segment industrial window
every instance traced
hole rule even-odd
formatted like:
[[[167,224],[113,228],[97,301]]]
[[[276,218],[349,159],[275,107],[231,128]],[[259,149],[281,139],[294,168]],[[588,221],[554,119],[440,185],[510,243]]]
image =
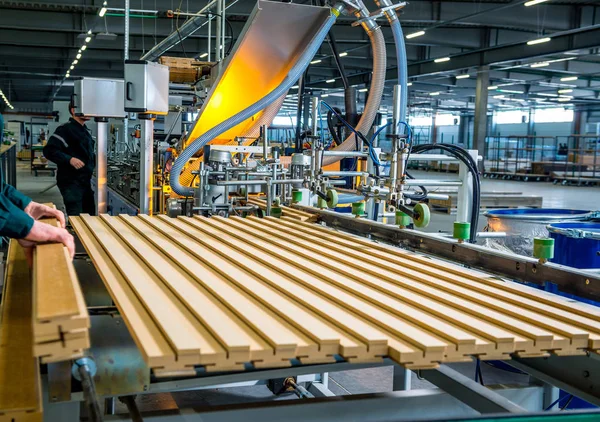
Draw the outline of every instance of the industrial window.
[[[494,119],[496,124],[513,124],[528,123],[528,112],[523,110],[510,110],[508,111],[502,111],[495,113]]]
[[[460,121],[460,116],[456,115],[448,114],[437,114],[436,117],[436,121],[435,119],[436,126],[449,126],[458,125]]]
[[[270,126],[277,127],[294,127],[296,124],[296,118],[295,116],[287,115],[277,115],[273,120],[272,125]]]
[[[533,119],[535,123],[547,123],[568,122],[572,122],[574,118],[574,113],[572,109],[556,108],[546,108],[542,109],[536,109],[534,115]]]
[[[412,126],[421,127],[425,126],[428,127],[432,125],[432,116],[415,116],[413,117],[409,117],[409,124]]]

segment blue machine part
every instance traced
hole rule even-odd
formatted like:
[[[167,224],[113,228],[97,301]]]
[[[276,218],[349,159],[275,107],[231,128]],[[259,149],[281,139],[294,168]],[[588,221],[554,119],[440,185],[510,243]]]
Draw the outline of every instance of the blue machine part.
[[[551,261],[559,264],[581,269],[595,269],[600,268],[600,223],[588,222],[562,222],[548,225],[547,228],[550,235],[555,241],[555,250],[554,257]]]

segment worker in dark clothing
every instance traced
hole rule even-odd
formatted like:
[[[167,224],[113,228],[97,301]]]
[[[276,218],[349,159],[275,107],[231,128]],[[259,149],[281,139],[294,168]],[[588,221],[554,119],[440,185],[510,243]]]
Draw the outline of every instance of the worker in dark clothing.
[[[95,202],[94,193],[91,186],[91,178],[95,168],[96,159],[95,150],[95,143],[85,123],[89,118],[74,115],[74,106],[71,102],[70,108],[71,117],[68,122],[58,127],[47,143],[43,150],[44,156],[57,165],[57,185],[62,195],[68,216],[77,216],[83,213],[95,215]]]

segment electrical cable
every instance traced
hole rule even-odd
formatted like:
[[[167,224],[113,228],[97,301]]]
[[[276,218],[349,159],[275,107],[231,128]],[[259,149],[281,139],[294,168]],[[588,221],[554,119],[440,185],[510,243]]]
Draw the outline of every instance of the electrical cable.
[[[327,115],[327,123],[328,129],[330,132],[333,138],[334,142],[336,146],[341,144],[342,141],[339,136],[335,127],[333,120],[334,113],[330,110],[328,110]],[[341,111],[338,107],[334,107],[334,111],[335,109],[339,115],[341,115]]]

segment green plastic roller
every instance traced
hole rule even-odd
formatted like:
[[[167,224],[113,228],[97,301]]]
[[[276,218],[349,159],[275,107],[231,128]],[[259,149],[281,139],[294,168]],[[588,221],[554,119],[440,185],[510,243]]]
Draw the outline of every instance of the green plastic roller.
[[[535,237],[533,244],[533,257],[538,258],[541,262],[545,262],[553,258],[554,258],[554,245],[555,243],[553,238],[545,238]]]
[[[271,208],[271,216],[277,218],[281,218],[282,214],[282,208],[278,206],[275,206]]]
[[[328,189],[327,192],[327,206],[330,208],[334,208],[337,206],[338,202],[338,194],[336,190],[332,189]]]
[[[416,216],[413,220],[416,227],[422,228],[427,227],[430,221],[430,212],[429,208],[426,204],[422,203],[417,203],[414,207],[414,211]]]
[[[298,203],[302,201],[302,196],[303,198],[302,191],[298,190],[297,190],[292,190],[292,203]]]
[[[453,229],[453,237],[459,241],[461,243],[470,238],[470,223],[466,222],[454,222]]]
[[[363,202],[356,202],[352,203],[352,214],[358,217],[364,216],[365,212],[365,203]]]
[[[395,224],[401,227],[406,227],[410,224],[411,220],[410,216],[402,211],[397,210],[395,214]]]

